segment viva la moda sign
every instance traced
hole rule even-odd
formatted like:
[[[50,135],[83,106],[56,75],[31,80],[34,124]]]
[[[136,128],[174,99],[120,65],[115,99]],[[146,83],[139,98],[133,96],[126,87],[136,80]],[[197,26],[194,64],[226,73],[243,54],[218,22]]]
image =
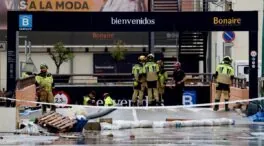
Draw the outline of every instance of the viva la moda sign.
[[[0,0],[0,30],[6,30],[7,28],[7,12],[8,10],[17,11],[47,11],[74,12],[107,12],[112,11],[116,12],[120,11],[125,12],[123,11],[130,12],[147,12],[148,10],[148,0],[136,0],[132,1],[130,0]]]
[[[126,11],[124,10],[129,11],[128,9],[129,7],[132,11],[136,11],[140,12],[147,11],[148,5],[148,0],[133,1],[129,0],[122,0],[120,3],[120,0],[1,0],[3,4],[9,10],[13,10],[34,11],[87,11]]]

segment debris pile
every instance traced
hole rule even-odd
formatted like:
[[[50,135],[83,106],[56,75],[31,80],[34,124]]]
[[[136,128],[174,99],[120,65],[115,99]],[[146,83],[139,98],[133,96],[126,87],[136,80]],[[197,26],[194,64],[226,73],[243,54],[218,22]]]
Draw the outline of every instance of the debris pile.
[[[71,130],[77,122],[77,120],[73,119],[69,119],[71,118],[67,117],[55,112],[50,112],[48,113],[43,115],[37,119],[36,123],[42,127],[47,128],[49,132],[67,132]]]

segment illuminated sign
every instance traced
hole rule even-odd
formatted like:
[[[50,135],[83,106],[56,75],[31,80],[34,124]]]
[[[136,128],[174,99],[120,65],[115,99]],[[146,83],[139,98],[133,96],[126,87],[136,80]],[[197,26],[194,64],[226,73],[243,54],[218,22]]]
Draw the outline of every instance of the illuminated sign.
[[[213,17],[213,24],[218,25],[240,25],[242,20],[240,19],[242,18],[238,18],[230,17],[232,18],[227,18]]]

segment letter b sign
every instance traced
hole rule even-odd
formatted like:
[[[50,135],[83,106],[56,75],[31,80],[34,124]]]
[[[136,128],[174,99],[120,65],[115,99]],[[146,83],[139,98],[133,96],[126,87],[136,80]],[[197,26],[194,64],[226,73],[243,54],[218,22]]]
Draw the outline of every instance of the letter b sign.
[[[19,15],[19,28],[32,28],[32,15]]]
[[[183,105],[191,105],[196,104],[196,91],[185,91],[183,95]]]

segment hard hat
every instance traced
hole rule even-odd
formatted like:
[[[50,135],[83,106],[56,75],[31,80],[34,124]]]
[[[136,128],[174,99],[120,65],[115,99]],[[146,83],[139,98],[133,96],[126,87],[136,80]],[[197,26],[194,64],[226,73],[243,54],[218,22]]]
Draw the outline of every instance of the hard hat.
[[[140,61],[144,61],[145,60],[145,56],[143,55],[142,55],[138,57],[139,62]]]
[[[223,62],[230,63],[232,62],[232,58],[230,56],[226,56],[223,58]]]
[[[154,55],[152,54],[148,54],[147,59],[149,60],[153,60],[154,59]]]
[[[45,68],[48,69],[48,66],[47,65],[43,63],[43,64],[40,65],[40,68],[43,69]]]
[[[154,55],[151,53],[150,55],[149,53],[147,57],[150,58],[150,57],[154,58]]]
[[[108,96],[110,94],[108,93],[104,93],[103,96],[104,97]]]

